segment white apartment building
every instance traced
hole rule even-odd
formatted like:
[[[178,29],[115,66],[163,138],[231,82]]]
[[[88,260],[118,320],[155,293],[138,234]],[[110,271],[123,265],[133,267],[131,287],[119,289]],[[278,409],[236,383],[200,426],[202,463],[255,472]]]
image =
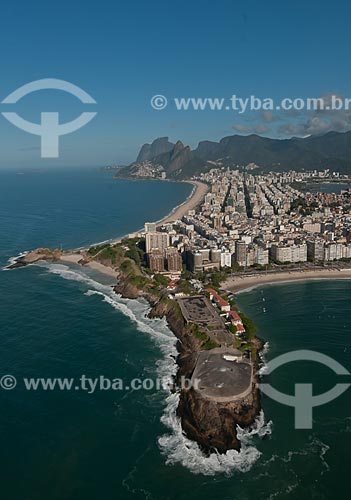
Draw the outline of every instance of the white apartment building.
[[[231,267],[232,263],[232,254],[227,250],[221,252],[221,267]]]

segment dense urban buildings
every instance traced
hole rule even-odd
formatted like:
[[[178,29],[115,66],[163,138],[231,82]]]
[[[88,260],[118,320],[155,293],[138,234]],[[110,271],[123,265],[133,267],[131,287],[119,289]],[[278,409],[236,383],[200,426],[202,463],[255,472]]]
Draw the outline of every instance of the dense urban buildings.
[[[279,265],[305,263],[321,263],[351,259],[351,189],[340,190],[340,194],[320,192],[306,187],[306,182],[318,179],[324,182],[336,176],[328,171],[297,172],[293,171],[281,173],[252,174],[257,166],[244,169],[215,168],[201,175],[196,179],[209,185],[209,190],[198,209],[189,211],[181,220],[158,227],[152,223],[145,224],[146,249],[151,269],[160,272],[180,272],[185,268],[194,273],[232,268],[237,271],[248,268],[266,268],[270,264]]]

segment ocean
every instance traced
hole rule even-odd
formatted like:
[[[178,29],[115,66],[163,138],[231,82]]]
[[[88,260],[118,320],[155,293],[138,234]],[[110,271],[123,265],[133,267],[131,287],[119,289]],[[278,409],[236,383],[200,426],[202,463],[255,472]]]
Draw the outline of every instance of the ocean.
[[[348,495],[347,471],[351,437],[350,390],[328,405],[313,409],[313,430],[294,430],[293,408],[283,406],[263,396],[263,410],[252,429],[239,430],[243,445],[243,451],[205,457],[196,444],[185,438],[175,415],[178,397],[167,390],[102,390],[89,393],[80,390],[28,391],[21,382],[23,377],[104,377],[129,381],[136,378],[171,378],[175,371],[176,341],[164,321],[147,319],[147,303],[120,299],[111,291],[111,279],[91,270],[57,264],[42,264],[0,273],[1,311],[0,377],[11,373],[18,381],[14,390],[0,390],[1,403],[0,428],[2,443],[0,456],[1,500],[35,500],[42,498],[53,500],[176,499],[326,499]],[[187,198],[193,189],[189,184],[152,181],[135,182],[112,179],[111,174],[97,169],[39,169],[22,171],[0,171],[0,266],[5,267],[11,257],[40,246],[74,248],[118,237],[137,230],[146,221],[158,220]],[[296,349],[312,349],[329,355],[350,369],[351,343],[351,281],[313,282],[267,286],[238,295],[240,307],[254,319],[266,344],[264,356],[266,360]],[[283,392],[294,393],[294,383],[313,382],[316,395],[331,388],[341,378],[318,363],[295,362],[280,368],[268,377],[272,385]]]

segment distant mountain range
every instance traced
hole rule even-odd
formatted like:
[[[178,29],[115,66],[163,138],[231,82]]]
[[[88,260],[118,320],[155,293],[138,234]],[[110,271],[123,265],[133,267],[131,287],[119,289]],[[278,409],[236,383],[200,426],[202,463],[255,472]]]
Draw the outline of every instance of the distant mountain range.
[[[125,173],[137,163],[148,161],[163,166],[169,178],[187,178],[220,165],[244,166],[254,162],[263,171],[309,170],[326,168],[343,173],[351,173],[351,132],[342,133],[330,132],[322,136],[311,136],[306,138],[272,139],[254,135],[244,136],[236,135],[225,137],[218,142],[206,141],[200,142],[197,148],[193,150],[179,141],[175,144],[169,142],[167,137],[158,138],[150,144],[143,145],[136,161],[125,169]]]

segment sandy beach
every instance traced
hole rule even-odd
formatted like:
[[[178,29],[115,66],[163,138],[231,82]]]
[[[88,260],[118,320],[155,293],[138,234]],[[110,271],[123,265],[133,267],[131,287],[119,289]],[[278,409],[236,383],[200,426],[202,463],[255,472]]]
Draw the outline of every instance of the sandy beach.
[[[165,223],[168,223],[177,220],[181,219],[188,211],[196,208],[203,200],[206,194],[210,189],[208,185],[199,181],[192,181],[180,181],[185,183],[193,184],[195,188],[191,196],[173,210],[171,214],[167,215],[163,218],[156,222],[158,227]],[[130,238],[137,237],[140,232],[144,230],[144,226],[138,230],[118,238],[109,240],[109,244],[118,243],[125,238]],[[179,181],[172,181],[167,179],[162,182],[181,182]],[[148,222],[153,222],[151,221],[145,221]]]
[[[234,292],[240,292],[247,291],[262,285],[272,285],[282,283],[293,283],[298,281],[321,280],[351,279],[351,269],[335,270],[337,269],[322,269],[324,270],[308,271],[295,271],[272,274],[265,274],[249,276],[237,276],[234,278],[229,278],[222,284],[222,288]]]
[[[118,272],[111,267],[107,266],[95,261],[91,261],[83,264],[83,265],[101,273],[109,276],[115,279],[118,277]],[[60,258],[61,263],[75,264],[79,264],[82,259],[84,259],[84,255],[77,253],[71,252],[73,253],[67,253],[63,254]]]
[[[287,283],[292,283],[301,281],[316,280],[323,280],[327,279],[331,280],[342,279],[351,279],[351,269],[337,270],[333,269],[329,270],[325,269],[326,270],[320,270],[283,272],[274,274],[246,276],[241,277],[239,276],[234,277],[227,280],[222,284],[222,288],[234,292],[243,292],[263,285],[267,285]]]
[[[196,188],[191,197],[189,198],[175,209],[174,212],[160,220],[157,224],[159,225],[173,221],[181,219],[188,211],[194,209],[201,203],[209,189],[208,185],[198,181],[183,181],[185,182],[193,184]]]
[[[95,261],[91,261],[85,265],[88,267],[103,274],[107,275],[117,280],[119,273],[112,268]]]
[[[118,278],[118,272],[113,269],[113,268],[92,260],[88,262],[87,256],[85,253],[90,247],[86,247],[64,252],[57,250],[54,251],[54,256],[52,252],[46,252],[45,249],[39,249],[29,252],[23,257],[20,259],[24,265],[34,263],[42,259],[44,260],[53,258],[53,255],[59,262],[70,264],[81,264],[116,279]],[[174,221],[182,218],[189,210],[194,209],[201,203],[205,195],[209,190],[209,186],[199,181],[183,181],[193,184],[195,188],[192,193],[193,194],[173,211],[173,212],[157,222],[158,227],[164,223]],[[109,241],[111,244],[120,242],[123,238],[137,236],[143,229],[143,228],[127,236],[121,237]],[[81,260],[85,260],[85,262],[80,262]]]

